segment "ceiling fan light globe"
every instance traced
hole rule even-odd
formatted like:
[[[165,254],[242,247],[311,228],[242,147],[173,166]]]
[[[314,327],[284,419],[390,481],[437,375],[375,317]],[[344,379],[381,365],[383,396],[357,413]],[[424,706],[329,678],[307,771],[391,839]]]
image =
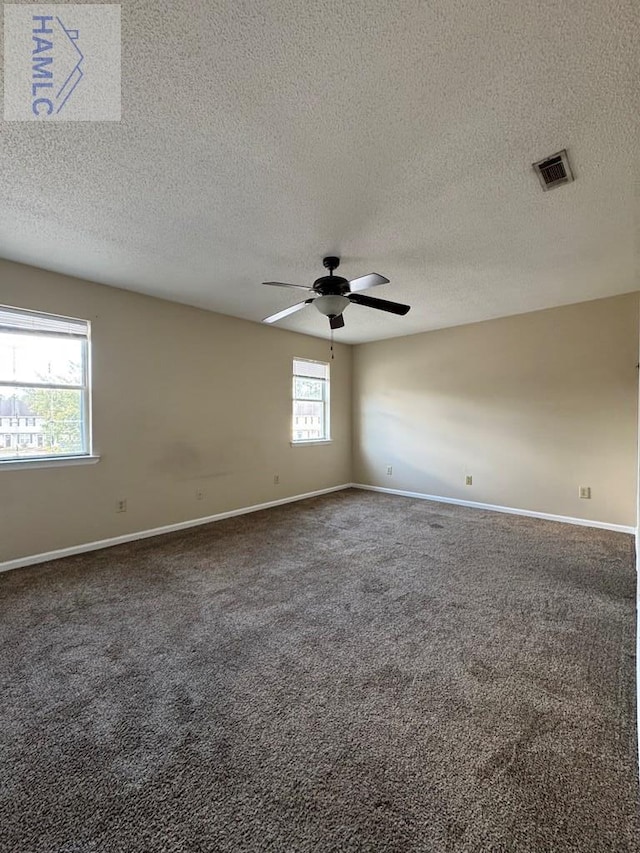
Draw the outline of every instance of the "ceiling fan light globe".
[[[351,302],[347,297],[339,295],[325,295],[315,298],[313,303],[321,314],[331,317],[340,315]]]

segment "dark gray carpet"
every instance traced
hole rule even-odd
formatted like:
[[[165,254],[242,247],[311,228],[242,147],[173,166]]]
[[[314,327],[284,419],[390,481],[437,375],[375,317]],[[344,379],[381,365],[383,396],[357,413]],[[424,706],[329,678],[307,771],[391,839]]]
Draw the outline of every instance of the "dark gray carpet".
[[[364,492],[348,491],[175,534],[0,575],[2,692],[0,850],[30,853],[129,853],[163,851],[246,851],[410,853],[414,851],[581,851],[638,851],[634,678],[635,588],[632,536]]]

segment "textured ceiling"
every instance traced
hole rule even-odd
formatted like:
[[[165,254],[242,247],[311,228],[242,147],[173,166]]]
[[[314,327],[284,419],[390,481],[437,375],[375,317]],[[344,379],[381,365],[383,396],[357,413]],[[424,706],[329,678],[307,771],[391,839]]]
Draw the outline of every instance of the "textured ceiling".
[[[352,342],[379,339],[640,289],[638,237],[640,194],[640,6],[633,0],[451,0],[444,2],[369,0],[233,0],[214,2],[123,2],[122,122],[2,123],[0,145],[0,256],[257,321],[299,300],[295,291],[260,286],[262,279],[309,283],[322,274],[321,257],[331,252],[343,256],[340,272],[350,278],[375,270],[392,280],[370,294],[411,303],[413,309],[404,319],[351,305],[336,339]],[[529,164],[567,146],[576,177],[574,184],[543,194]],[[326,319],[310,306],[280,325],[315,335],[328,334]]]

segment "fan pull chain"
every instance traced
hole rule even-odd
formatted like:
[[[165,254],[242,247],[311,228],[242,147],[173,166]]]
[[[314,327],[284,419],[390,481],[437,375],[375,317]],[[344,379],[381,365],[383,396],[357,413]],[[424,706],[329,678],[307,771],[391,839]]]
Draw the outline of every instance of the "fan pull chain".
[[[334,345],[333,347],[334,339],[334,331],[332,327],[331,332],[331,339],[330,337],[331,343],[330,349],[331,353],[331,360],[335,359],[334,358]]]

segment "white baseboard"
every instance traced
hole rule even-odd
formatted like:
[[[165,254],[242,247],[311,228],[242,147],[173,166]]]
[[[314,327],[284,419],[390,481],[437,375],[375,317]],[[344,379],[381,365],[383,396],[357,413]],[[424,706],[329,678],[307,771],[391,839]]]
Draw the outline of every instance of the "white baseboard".
[[[366,490],[436,502],[458,505],[474,508],[547,520],[563,523],[602,529],[636,535],[636,527],[570,517],[534,511],[488,504],[472,501],[445,497],[375,486],[353,483],[353,488]]]
[[[15,559],[0,563],[0,572],[28,566],[147,538],[219,521],[225,519],[311,498],[350,488],[374,491],[394,495],[524,516],[638,535],[635,527],[570,517],[458,499],[355,483],[347,483],[341,485],[292,496],[252,506],[240,508],[205,517],[185,521],[96,541]]]
[[[221,520],[319,496],[352,487],[350,483],[340,485],[280,499],[256,505],[236,509],[209,516],[171,524],[156,528],[126,534],[111,538],[73,546],[44,553],[24,557],[0,563],[0,572],[28,566],[83,553],[106,548],[125,543],[152,537],[214,522]]]

